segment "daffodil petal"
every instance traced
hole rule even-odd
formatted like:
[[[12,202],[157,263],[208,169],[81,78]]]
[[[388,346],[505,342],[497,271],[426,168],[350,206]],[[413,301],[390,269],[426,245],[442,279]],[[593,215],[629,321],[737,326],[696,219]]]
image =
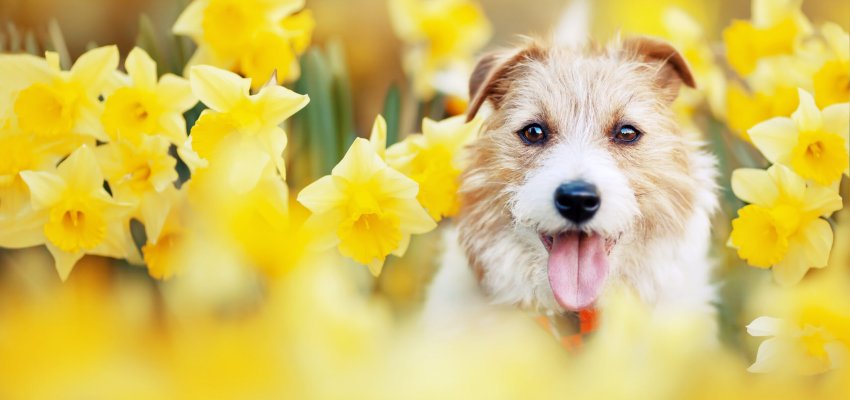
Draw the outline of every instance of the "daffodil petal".
[[[840,103],[826,107],[822,112],[824,129],[829,132],[839,134],[844,140],[846,148],[850,154],[850,103]],[[848,162],[848,166],[844,173],[850,175],[850,162]]]
[[[789,168],[781,164],[775,164],[767,170],[779,189],[781,197],[783,195],[795,201],[801,201],[804,197],[806,189],[806,182]]]
[[[370,135],[369,140],[377,154],[383,159],[385,159],[387,136],[387,127],[386,120],[380,115],[378,115],[375,120]]]
[[[411,239],[411,235],[403,235],[401,240],[397,249],[390,253],[397,257],[403,257],[409,247]]]
[[[298,202],[315,214],[325,213],[335,207],[342,205],[345,200],[344,195],[336,185],[332,176],[328,175],[320,178],[300,191],[297,197]]]
[[[781,286],[788,287],[798,283],[806,274],[810,267],[805,249],[797,243],[790,243],[786,254],[782,260],[776,264],[772,268],[774,280]]]
[[[197,104],[198,100],[192,92],[189,81],[181,77],[171,74],[164,74],[159,81],[156,90],[158,96],[164,99],[167,99],[175,111],[184,112],[188,110]]]
[[[780,343],[778,338],[770,338],[761,343],[758,349],[755,362],[747,369],[748,372],[755,373],[761,373],[770,372],[775,369],[778,362],[780,362]]]
[[[785,162],[790,158],[791,151],[798,141],[799,134],[796,125],[793,120],[783,117],[776,117],[763,122],[756,125],[747,131],[753,144],[757,147],[768,160],[774,163],[779,162]]]
[[[812,95],[802,89],[798,89],[799,99],[799,105],[796,111],[792,114],[792,118],[796,123],[800,131],[818,131],[823,127],[823,122],[821,112],[818,108]]]
[[[88,146],[84,145],[76,150],[58,166],[57,171],[64,179],[68,186],[77,190],[81,190],[87,193],[99,190],[102,190],[104,179],[101,170],[94,153]]]
[[[270,159],[269,155],[256,143],[250,140],[237,140],[237,147],[229,150],[234,157],[234,161],[230,166],[229,181],[233,189],[239,193],[244,193],[250,190],[256,186],[263,174],[263,171],[269,163]]]
[[[118,66],[119,58],[119,53],[116,45],[110,45],[93,49],[81,55],[71,68],[70,73],[73,80],[90,89],[96,94],[100,94],[102,87],[114,72]]]
[[[158,78],[156,63],[142,48],[134,47],[128,55],[125,61],[125,68],[129,76],[133,79],[133,83],[138,86],[148,89],[154,88],[157,82]]]
[[[412,198],[416,196],[419,190],[419,187],[417,183],[403,174],[391,168],[385,168],[379,172],[383,184],[378,189],[378,196],[394,198]]]
[[[748,203],[769,206],[775,203],[779,195],[779,191],[775,183],[767,171],[759,169],[741,168],[733,172],[731,178],[731,183],[732,189],[735,195],[742,200]]]
[[[382,259],[375,259],[370,262],[367,266],[370,272],[374,277],[378,277],[382,271],[384,260]]]
[[[388,204],[386,208],[392,211],[399,216],[400,224],[404,232],[408,233],[419,234],[428,232],[436,228],[437,224],[430,216],[426,210],[420,205],[418,201],[412,200],[396,200]]]
[[[55,267],[60,278],[63,282],[66,281],[76,263],[84,256],[84,252],[68,253],[60,249],[49,242],[47,242],[46,246],[48,250],[54,258]]]
[[[48,82],[57,74],[49,66],[45,59],[27,54],[4,54],[0,56],[0,76],[9,77],[15,77],[15,79],[3,79],[0,83],[0,91],[15,91],[37,82]]]
[[[159,237],[171,208],[171,203],[168,198],[168,194],[146,193],[143,197],[141,202],[140,209],[147,238],[151,243],[155,243]]]
[[[162,115],[159,121],[160,125],[162,128],[163,136],[171,143],[178,146],[184,143],[187,139],[186,126],[185,120],[181,114],[171,113]]]
[[[280,175],[285,178],[286,174],[285,169],[285,165],[283,157],[283,152],[287,144],[287,137],[284,130],[276,126],[260,135],[260,139],[266,151],[269,155]]]
[[[306,106],[310,101],[309,96],[299,94],[284,87],[275,85],[265,87],[255,96],[258,104],[261,109],[260,116],[268,124],[278,125],[279,124]]]
[[[368,140],[361,138],[356,138],[343,158],[332,170],[333,175],[342,177],[355,184],[363,182],[369,178],[377,171],[385,167],[385,163],[377,155],[372,148]]]
[[[811,221],[800,227],[800,232],[795,236],[794,241],[799,243],[799,246],[803,248],[805,253],[806,263],[807,267],[820,268],[825,267],[828,263],[830,252],[833,242],[833,232],[829,223],[825,220],[819,218]],[[794,246],[793,242],[790,246]]]
[[[804,211],[819,216],[827,217],[839,210],[843,207],[842,200],[838,194],[836,189],[827,187],[814,186],[807,188],[803,202]]]
[[[31,209],[14,217],[0,217],[0,247],[15,249],[31,247],[43,244],[46,240],[43,231],[44,221],[47,219],[46,210],[36,211]]]
[[[770,336],[774,336],[779,333],[783,323],[781,319],[773,317],[763,316],[755,319],[746,327],[748,334],[755,337]]]
[[[203,14],[209,3],[209,0],[196,0],[189,3],[177,19],[172,29],[172,32],[179,35],[186,35],[195,38],[200,38],[203,34],[202,22],[203,20]]]
[[[33,209],[37,211],[50,207],[59,201],[67,189],[67,182],[60,176],[54,173],[45,171],[23,171],[19,174],[27,185],[30,192],[32,205]]]
[[[306,235],[311,238],[310,248],[317,251],[326,250],[334,247],[338,245],[340,241],[335,228],[343,221],[344,217],[343,213],[339,210],[329,210],[331,211],[320,213],[314,213],[306,220],[302,227]]]
[[[210,66],[204,65],[199,65],[191,68],[189,80],[194,94],[206,105],[213,110],[221,112],[225,112],[231,109],[243,99],[249,95],[250,85],[250,79],[242,78],[235,73]]]

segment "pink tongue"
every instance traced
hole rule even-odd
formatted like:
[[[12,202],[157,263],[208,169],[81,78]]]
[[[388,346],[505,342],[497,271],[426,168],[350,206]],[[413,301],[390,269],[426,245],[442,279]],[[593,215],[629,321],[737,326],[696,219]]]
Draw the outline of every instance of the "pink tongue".
[[[553,242],[548,261],[548,274],[550,285],[556,300],[563,307],[572,311],[577,311],[592,305],[599,295],[600,289],[608,270],[608,263],[603,240],[596,234],[589,236],[580,233],[572,232],[559,235],[553,238]]]

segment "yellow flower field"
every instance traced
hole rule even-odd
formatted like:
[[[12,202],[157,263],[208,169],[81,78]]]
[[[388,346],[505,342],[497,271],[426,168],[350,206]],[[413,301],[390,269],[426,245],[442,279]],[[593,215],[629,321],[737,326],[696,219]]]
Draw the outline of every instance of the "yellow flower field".
[[[672,106],[678,120],[717,157],[720,209],[712,221],[711,257],[716,267],[718,329],[686,313],[651,313],[628,293],[616,296],[600,316],[599,329],[577,350],[568,351],[525,310],[500,310],[493,325],[468,327],[455,335],[424,329],[419,318],[424,298],[461,205],[459,178],[470,161],[465,148],[481,131],[482,118],[466,118],[469,76],[479,55],[516,43],[519,35],[553,32],[566,3],[495,0],[135,0],[119,7],[108,1],[9,2],[9,23],[0,35],[0,399],[417,398],[612,398],[683,399],[751,398],[850,399],[850,179],[850,6],[839,0],[768,0],[704,2],[683,0],[595,1],[585,23],[601,43],[616,35],[643,33],[663,37],[678,48],[692,68],[697,88],[684,88]]]

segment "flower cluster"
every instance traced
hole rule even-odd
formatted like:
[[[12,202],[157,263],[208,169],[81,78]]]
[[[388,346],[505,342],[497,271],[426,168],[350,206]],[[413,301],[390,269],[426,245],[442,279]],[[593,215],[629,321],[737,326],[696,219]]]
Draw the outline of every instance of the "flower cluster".
[[[834,240],[833,229],[827,219],[843,207],[839,189],[842,177],[850,174],[850,66],[850,36],[835,24],[829,22],[814,28],[800,10],[800,2],[753,0],[752,21],[736,20],[722,32],[728,64],[742,79],[730,82],[727,90],[725,115],[729,128],[749,142],[773,165],[767,169],[742,168],[732,172],[731,187],[735,195],[746,203],[733,221],[729,245],[736,249],[739,257],[754,267],[771,268],[775,281],[786,288],[803,280],[810,268],[825,268],[829,263]],[[777,360],[794,361],[805,373],[817,373],[833,368],[847,350],[848,337],[821,319],[813,322],[811,313],[785,312],[786,319],[759,317],[747,328],[753,336],[777,336],[763,343],[751,371],[761,372],[776,369]],[[843,275],[830,273],[831,279],[845,279]],[[836,315],[836,320],[844,319],[848,315]]]
[[[211,65],[239,73],[251,79],[253,89],[257,89],[270,79],[275,71],[277,83],[290,82],[299,76],[298,56],[305,52],[309,45],[315,23],[311,11],[303,10],[305,0],[197,0],[189,4],[177,20],[173,28],[174,33],[191,37],[199,46],[186,67],[197,65]]]
[[[308,98],[273,84],[249,96],[250,80],[210,66],[193,67],[189,80],[170,74],[158,77],[156,64],[144,50],[135,47],[126,57],[123,72],[118,71],[119,54],[116,46],[106,46],[84,53],[67,72],[60,68],[57,55],[49,52],[42,58],[26,55],[0,55],[0,70],[20,79],[2,81],[3,126],[0,130],[0,157],[3,161],[0,191],[0,247],[19,248],[45,245],[54,258],[56,270],[64,281],[77,262],[87,254],[123,259],[134,264],[147,264],[152,277],[169,277],[178,263],[173,254],[183,230],[188,187],[197,193],[203,189],[204,176],[223,170],[236,194],[253,190],[261,179],[283,181],[282,153],[287,137],[278,125],[307,103]],[[192,129],[192,141],[188,136],[184,114],[198,103],[199,98],[208,106]],[[177,161],[187,163],[197,176],[188,185],[178,177]],[[143,234],[133,233],[133,220],[144,227]],[[220,143],[227,143],[228,151],[220,150]]]

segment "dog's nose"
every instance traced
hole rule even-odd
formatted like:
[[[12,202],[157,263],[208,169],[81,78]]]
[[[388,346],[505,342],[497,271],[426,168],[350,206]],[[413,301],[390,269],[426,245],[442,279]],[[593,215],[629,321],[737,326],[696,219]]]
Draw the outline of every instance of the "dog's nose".
[[[580,224],[592,218],[600,206],[600,199],[598,191],[594,185],[583,181],[573,181],[561,185],[555,190],[554,200],[555,206],[561,215],[576,224]]]

